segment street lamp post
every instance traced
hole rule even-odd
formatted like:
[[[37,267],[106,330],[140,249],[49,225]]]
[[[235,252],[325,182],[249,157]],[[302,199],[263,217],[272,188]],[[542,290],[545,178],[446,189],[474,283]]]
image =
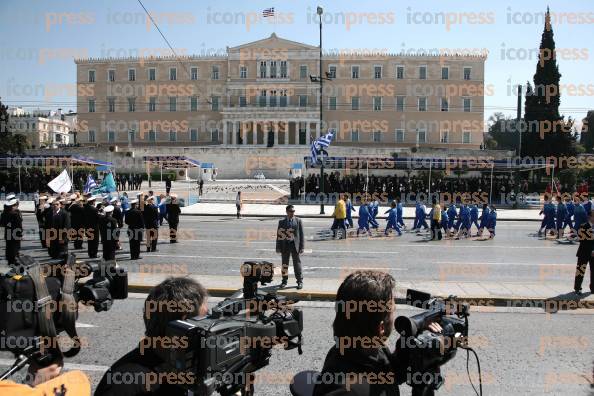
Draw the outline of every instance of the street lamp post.
[[[317,13],[319,17],[319,73],[317,78],[319,82],[320,86],[319,99],[320,121],[320,135],[323,135],[322,131],[323,125],[323,79],[322,52],[322,20],[323,8],[319,6],[317,8]],[[325,200],[324,187],[324,165],[325,161],[322,153],[321,161],[320,174],[320,196],[321,200],[320,207],[320,214],[325,214],[324,207]],[[312,81],[315,81],[315,78],[310,77]]]

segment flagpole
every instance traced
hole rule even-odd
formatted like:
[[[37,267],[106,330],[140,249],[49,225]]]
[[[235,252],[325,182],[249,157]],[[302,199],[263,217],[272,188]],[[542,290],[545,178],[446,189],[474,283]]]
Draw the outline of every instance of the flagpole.
[[[319,99],[320,121],[320,133],[322,136],[323,130],[323,88],[322,51],[322,15],[323,11],[322,7],[317,6],[317,13],[319,17],[319,76],[320,90]],[[320,209],[320,214],[325,214],[324,205],[324,158],[322,152],[322,156],[320,172],[320,198],[322,199]]]

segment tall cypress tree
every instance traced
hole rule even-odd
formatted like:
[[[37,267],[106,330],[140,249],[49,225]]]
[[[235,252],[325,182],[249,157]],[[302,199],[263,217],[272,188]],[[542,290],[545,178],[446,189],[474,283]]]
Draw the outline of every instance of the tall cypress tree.
[[[575,155],[575,139],[570,132],[572,124],[571,120],[565,121],[559,112],[560,98],[559,84],[561,75],[559,71],[556,56],[555,44],[549,9],[547,8],[545,19],[545,25],[541,39],[538,64],[533,78],[534,86],[528,84],[525,99],[525,114],[524,119],[528,127],[527,133],[525,135],[522,155],[538,156],[543,155]]]

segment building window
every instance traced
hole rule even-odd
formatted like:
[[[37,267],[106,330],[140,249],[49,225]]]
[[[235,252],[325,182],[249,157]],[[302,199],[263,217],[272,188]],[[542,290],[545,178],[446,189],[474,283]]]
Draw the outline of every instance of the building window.
[[[95,82],[95,70],[89,70],[88,73],[88,82],[93,83]]]
[[[135,141],[135,131],[131,130],[133,131],[129,131],[128,136],[128,140],[130,143],[134,143]]]
[[[89,130],[88,133],[88,140],[90,143],[94,143],[95,141],[95,131],[93,130]]]
[[[169,141],[172,142],[176,142],[177,140],[177,132],[175,130],[171,130],[170,132],[169,130]]]
[[[397,96],[396,99],[396,111],[399,112],[404,112],[405,102],[405,96]]]
[[[192,67],[191,70],[191,80],[198,80],[198,68],[196,67]]]
[[[280,91],[280,107],[287,107],[288,102],[287,97],[287,91],[288,90],[284,89]]]
[[[307,95],[299,95],[299,107],[307,107]]]
[[[463,136],[462,143],[465,144],[470,144],[471,142],[471,135],[470,131],[463,131]]]
[[[287,78],[287,61],[281,61],[281,78]]]
[[[155,142],[156,140],[156,132],[152,130],[150,130],[149,133],[149,141],[151,142]]]
[[[108,98],[108,112],[115,112],[115,98]]]
[[[359,97],[354,97],[356,96],[352,97],[351,98],[351,109],[354,110],[359,110]]]
[[[151,81],[155,81],[156,79],[156,69],[154,68],[149,68],[148,71],[149,80]]]
[[[260,78],[266,78],[267,74],[267,68],[266,61],[261,61],[260,64]]]
[[[176,111],[177,97],[170,97],[169,100],[169,104],[170,110],[168,111],[173,112],[175,112]]]
[[[396,142],[399,143],[403,143],[404,141],[404,130],[402,129],[396,129]]]
[[[373,134],[373,142],[381,142],[381,131],[374,131]]]
[[[424,130],[418,130],[417,133],[417,143],[425,143],[426,141],[426,131]]]
[[[464,67],[463,70],[463,79],[466,80],[471,80],[471,67]]]
[[[359,77],[359,66],[352,66],[351,69],[351,78],[354,79],[358,79]]]
[[[267,103],[266,96],[266,90],[261,90],[259,98],[259,106],[262,107],[266,107]]]
[[[88,102],[88,112],[90,113],[94,113],[95,111],[95,100],[93,99],[89,99]]]
[[[441,70],[441,79],[444,80],[448,80],[449,78],[449,68],[447,67],[442,67]]]
[[[219,66],[217,65],[213,65],[212,68],[212,80],[218,80],[219,78]]]
[[[177,80],[177,69],[173,67],[169,69],[169,78],[172,82],[173,81]]]
[[[270,78],[277,78],[277,65],[276,61],[270,61]]]
[[[404,73],[405,71],[404,66],[396,66],[396,79],[404,79]]]
[[[211,142],[213,142],[214,143],[219,142],[219,134],[217,129],[213,129],[211,132]]]
[[[329,97],[329,101],[328,108],[330,110],[336,110],[337,108],[337,98],[335,97]]]
[[[297,125],[299,125],[298,134],[298,144],[300,145],[304,145],[306,144],[307,130],[306,123],[301,123],[301,122]]]
[[[157,98],[155,97],[151,97],[149,98],[148,111],[151,112],[155,112],[156,110],[156,102]]]
[[[198,133],[197,129],[191,129],[190,134],[190,140],[193,142],[197,142],[198,140]]]
[[[128,75],[129,81],[134,81],[136,80],[136,76],[135,69],[129,69],[128,71]]]
[[[240,96],[239,99],[239,106],[242,107],[246,107],[247,105],[247,101],[246,96]]]
[[[358,142],[359,140],[359,131],[357,130],[352,130],[351,133],[351,141],[354,142]]]
[[[275,90],[271,90],[270,93],[269,106],[272,107],[276,107],[277,105],[277,91]]]
[[[128,111],[131,112],[135,112],[135,98],[131,97],[129,98],[128,99]]]
[[[440,142],[443,143],[448,143],[449,141],[449,131],[441,131],[440,136]]]
[[[427,98],[425,97],[419,97],[418,100],[418,111],[427,111]]]
[[[428,79],[427,78],[427,66],[420,66],[419,69],[419,79],[424,80]]]
[[[108,142],[111,143],[115,142],[115,132],[113,131],[108,131]]]
[[[472,102],[470,98],[463,98],[463,111],[466,112],[471,112],[471,110]]]
[[[115,70],[108,70],[108,81],[113,82],[115,81]]]
[[[441,99],[441,110],[442,112],[446,112],[449,111],[449,106],[448,99],[443,97]]]
[[[376,111],[381,111],[382,109],[382,97],[376,96],[374,97],[373,98],[373,110]]]
[[[240,66],[240,70],[239,77],[242,79],[246,79],[247,77],[247,67],[245,66]]]
[[[332,65],[333,66],[329,66],[328,78],[335,79],[337,75],[337,70],[336,66]]]
[[[300,65],[300,79],[305,79],[309,76],[308,75],[307,65]]]
[[[190,111],[194,112],[197,111],[198,107],[198,99],[196,96],[192,96],[191,98],[190,96]]]
[[[374,79],[381,79],[382,77],[382,66],[380,66],[376,65],[375,67],[374,65]]]
[[[218,111],[219,109],[219,97],[217,96],[213,96],[211,99],[211,110],[214,111]]]

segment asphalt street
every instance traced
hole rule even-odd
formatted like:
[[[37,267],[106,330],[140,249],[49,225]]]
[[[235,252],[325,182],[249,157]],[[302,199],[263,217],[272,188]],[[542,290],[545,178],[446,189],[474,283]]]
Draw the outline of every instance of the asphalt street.
[[[591,311],[581,310],[549,315],[533,309],[500,309],[490,312],[470,312],[470,345],[474,347],[480,358],[484,395],[594,395],[593,391],[589,384],[592,380],[594,348]],[[94,388],[110,364],[137,345],[143,333],[142,311],[144,295],[133,294],[126,300],[116,302],[110,311],[98,313],[86,311],[81,312],[78,321],[78,332],[87,345],[77,356],[66,361],[66,369],[81,369],[90,376]],[[259,371],[256,381],[257,395],[289,395],[288,383],[295,373],[304,370],[321,368],[327,351],[332,344],[331,322],[334,314],[332,303],[318,302],[299,303],[304,311],[304,340],[303,355],[298,355],[297,350],[286,351],[279,347],[274,349],[269,365]],[[444,366],[443,373],[447,380],[437,394],[462,396],[474,394],[466,372],[466,353],[460,350],[456,357]],[[412,308],[398,305],[396,314],[408,316],[416,312]],[[471,355],[470,374],[476,386],[478,380],[477,367]],[[0,355],[0,366],[7,369],[11,355],[3,351]],[[403,384],[400,388],[403,395],[410,395],[410,388]],[[219,300],[212,298],[210,302],[211,306]]]
[[[567,279],[569,292],[572,288],[577,245],[560,244],[552,239],[542,240],[535,235],[539,225],[535,222],[499,222],[495,239],[480,241],[475,239],[459,240],[426,241],[424,236],[406,232],[402,237],[383,237],[383,232],[373,237],[351,237],[344,240],[329,240],[320,237],[320,233],[329,230],[329,219],[303,219],[306,237],[305,252],[302,257],[305,281],[309,278],[336,278],[355,268],[375,268],[390,271],[397,280],[488,281],[542,282]],[[280,266],[280,257],[275,251],[277,220],[272,218],[244,218],[200,216],[182,216],[179,227],[179,244],[170,244],[168,240],[168,228],[165,223],[160,229],[158,252],[142,253],[142,260],[129,261],[127,237],[122,232],[123,250],[118,256],[118,262],[132,272],[147,271],[177,275],[193,274],[216,275],[237,275],[239,288],[239,269],[242,262],[249,259],[269,260]],[[25,228],[30,230],[22,251],[35,256],[47,257],[36,240],[36,224],[33,215],[25,215]],[[79,250],[79,258],[86,259],[87,253]],[[382,231],[386,221],[381,221]]]

